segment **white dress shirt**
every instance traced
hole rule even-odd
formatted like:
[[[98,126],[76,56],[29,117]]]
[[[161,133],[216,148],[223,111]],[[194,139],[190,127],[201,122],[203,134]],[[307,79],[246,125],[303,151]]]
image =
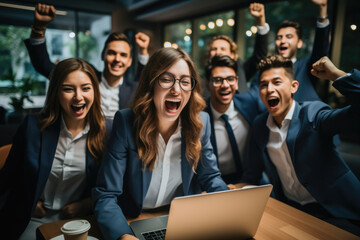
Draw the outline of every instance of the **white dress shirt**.
[[[43,194],[44,198],[44,207],[53,210],[59,210],[67,204],[71,202],[80,200],[86,186],[86,142],[89,129],[88,125],[73,139],[71,132],[69,132],[63,119],[61,121],[61,128],[57,146],[54,159],[49,177],[45,186]]]
[[[106,80],[103,75],[101,76],[102,80],[99,85],[100,92],[101,96],[101,106],[106,118],[109,119],[113,119],[115,114],[119,109],[119,100],[120,102],[119,95],[120,87],[123,83],[123,78],[122,76],[119,82],[119,83],[111,87]]]
[[[236,165],[233,159],[233,155],[229,138],[225,126],[225,121],[220,117],[224,114],[228,115],[229,122],[233,130],[236,141],[242,161],[244,157],[244,151],[246,143],[248,139],[249,124],[245,119],[240,112],[235,109],[233,101],[231,101],[230,105],[225,113],[220,113],[215,110],[210,103],[213,116],[216,141],[218,153],[218,160],[220,172],[224,175],[236,173]]]
[[[180,122],[174,134],[170,138],[167,145],[160,133],[158,139],[158,152],[154,167],[152,173],[151,181],[146,195],[144,200],[143,207],[145,209],[151,209],[170,204],[172,199],[177,196],[178,190],[182,183],[181,170],[181,129]]]
[[[271,160],[276,168],[281,181],[284,193],[287,198],[303,205],[309,203],[316,201],[307,190],[299,181],[296,174],[289,151],[287,146],[286,139],[288,131],[289,126],[292,119],[295,107],[295,99],[290,109],[282,123],[282,126],[279,130],[279,128],[274,121],[271,115],[269,114],[266,124],[270,131],[269,134],[269,140],[267,146],[267,150],[269,154]]]

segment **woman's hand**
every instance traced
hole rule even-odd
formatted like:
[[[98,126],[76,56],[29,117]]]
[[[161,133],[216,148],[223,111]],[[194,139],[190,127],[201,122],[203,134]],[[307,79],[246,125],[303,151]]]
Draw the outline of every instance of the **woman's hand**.
[[[125,234],[123,235],[118,239],[121,240],[138,240],[138,238],[137,238],[133,235],[129,234]]]

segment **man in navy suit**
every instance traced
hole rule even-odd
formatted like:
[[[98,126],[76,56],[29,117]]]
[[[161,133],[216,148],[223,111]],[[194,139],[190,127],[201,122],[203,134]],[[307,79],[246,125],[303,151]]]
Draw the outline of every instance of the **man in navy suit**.
[[[101,100],[102,108],[107,119],[113,119],[114,115],[117,110],[129,107],[130,102],[137,85],[137,80],[143,67],[148,62],[148,47],[150,40],[149,36],[140,32],[136,34],[135,38],[140,50],[138,67],[135,79],[129,79],[125,74],[132,63],[131,49],[131,45],[125,34],[116,32],[109,35],[105,43],[101,56],[104,63],[104,69],[102,73],[93,68],[97,74],[100,84]],[[51,62],[46,48],[45,35],[47,24],[55,19],[56,10],[53,5],[37,4],[34,15],[34,22],[31,33],[30,39],[26,39],[25,43],[34,68],[41,74],[48,78],[55,64]]]
[[[243,159],[247,157],[248,139],[250,128],[255,117],[262,112],[266,110],[259,97],[257,92],[251,91],[247,91],[243,93],[237,93],[238,85],[237,64],[233,59],[228,56],[222,55],[216,55],[210,61],[205,70],[206,76],[206,86],[211,96],[207,101],[207,107],[205,111],[209,112],[211,123],[211,141],[214,148],[215,155],[217,156],[219,168],[226,183],[231,184],[239,182],[242,174],[242,165]],[[222,116],[225,114],[228,116],[228,121],[231,126],[235,140],[237,149],[233,149],[231,145],[231,137],[226,128],[226,123]]]
[[[294,64],[294,71],[295,77],[300,83],[298,90],[294,95],[294,99],[298,101],[306,101],[321,100],[315,88],[315,84],[317,83],[317,78],[311,75],[310,72],[312,64],[322,57],[328,55],[329,45],[329,38],[330,24],[327,15],[327,0],[312,0],[312,2],[318,6],[318,14],[314,41],[311,55],[299,60],[297,57],[298,50],[303,46],[303,42],[302,38],[303,32],[301,25],[297,22],[292,20],[285,20],[278,26],[276,34],[275,46],[276,52],[285,58],[291,59]],[[258,78],[252,83],[252,87],[258,84]]]
[[[251,149],[250,158],[245,160],[244,167],[243,182],[257,185],[264,169],[270,181],[274,185],[273,192],[274,197],[297,208],[356,234],[360,234],[360,182],[343,160],[333,143],[333,136],[345,130],[360,131],[359,125],[360,117],[360,72],[356,70],[347,75],[333,65],[327,57],[322,58],[314,64],[312,72],[316,77],[324,77],[333,81],[333,86],[351,101],[352,105],[339,109],[334,110],[321,101],[303,102],[294,101],[294,96],[299,86],[299,82],[294,80],[293,65],[290,59],[282,58],[279,54],[262,59],[259,64],[260,76],[260,97],[268,111],[257,117],[254,122],[250,145]]]

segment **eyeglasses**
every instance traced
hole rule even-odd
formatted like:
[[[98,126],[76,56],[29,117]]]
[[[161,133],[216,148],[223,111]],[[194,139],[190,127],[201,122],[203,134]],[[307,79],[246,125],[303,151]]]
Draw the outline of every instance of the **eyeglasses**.
[[[176,79],[174,75],[170,73],[166,72],[164,72],[158,76],[158,82],[161,87],[165,89],[169,89],[173,87],[176,81],[177,80],[179,81],[179,84],[182,90],[187,91],[192,91],[194,88],[196,84],[196,79],[191,76],[182,76],[180,79]]]
[[[218,87],[222,85],[224,80],[226,80],[229,85],[235,85],[238,78],[237,76],[230,76],[225,78],[219,77],[211,77],[211,81],[212,81],[214,87]]]

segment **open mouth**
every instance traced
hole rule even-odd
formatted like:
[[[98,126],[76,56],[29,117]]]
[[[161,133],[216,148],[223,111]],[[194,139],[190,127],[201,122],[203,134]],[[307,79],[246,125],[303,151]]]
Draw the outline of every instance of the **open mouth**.
[[[231,92],[220,92],[219,94],[222,96],[226,96],[231,94]]]
[[[118,65],[111,65],[111,68],[114,70],[119,70],[123,68],[123,65],[122,65],[116,64]]]
[[[289,48],[285,46],[284,46],[280,46],[279,49],[281,51],[285,51]]]
[[[269,98],[268,101],[268,105],[271,107],[276,107],[279,103],[279,99],[274,97],[273,98]]]
[[[71,105],[71,108],[76,112],[82,111],[85,107],[85,104],[81,104],[83,105]]]
[[[165,101],[165,105],[167,109],[171,111],[175,111],[179,109],[181,101],[177,99],[169,99]]]

